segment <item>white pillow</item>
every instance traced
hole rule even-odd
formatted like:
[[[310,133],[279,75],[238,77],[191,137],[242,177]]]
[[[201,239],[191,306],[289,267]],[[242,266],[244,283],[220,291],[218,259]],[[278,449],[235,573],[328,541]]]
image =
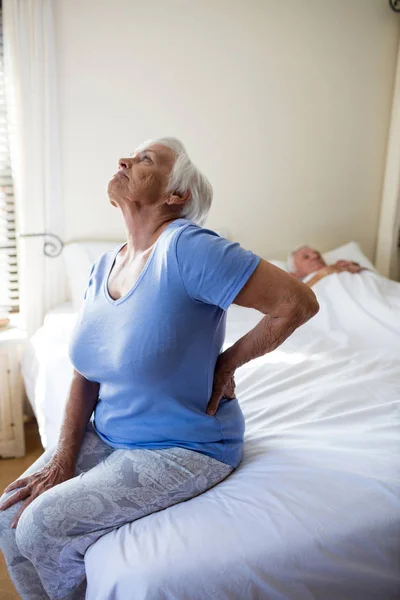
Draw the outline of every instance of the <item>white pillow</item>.
[[[376,271],[375,267],[369,259],[365,256],[357,242],[352,241],[348,243],[328,252],[323,253],[323,258],[327,264],[332,264],[341,259],[357,262],[362,266],[372,270]]]
[[[122,241],[84,241],[80,242],[67,243],[64,247],[63,253],[67,274],[73,308],[74,311],[78,311],[82,304],[85,291],[87,286],[90,270],[94,262],[104,253],[116,248]]]

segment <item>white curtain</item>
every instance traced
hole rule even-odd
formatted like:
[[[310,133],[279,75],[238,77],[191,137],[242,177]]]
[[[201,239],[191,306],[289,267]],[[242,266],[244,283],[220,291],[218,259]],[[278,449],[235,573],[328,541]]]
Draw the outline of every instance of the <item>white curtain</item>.
[[[11,148],[17,212],[17,228],[20,234],[50,232],[62,237],[64,221],[60,179],[61,169],[60,161],[56,58],[52,0],[3,0],[3,25],[5,66],[11,124]],[[62,257],[50,258],[45,256],[43,250],[45,239],[41,237],[26,237],[19,240],[19,257],[21,312],[29,335],[42,325],[45,312],[66,299],[64,267]]]
[[[388,143],[380,217],[375,262],[377,269],[384,275],[397,280],[400,278],[400,252],[399,248],[400,212],[400,47],[399,49],[396,72]]]

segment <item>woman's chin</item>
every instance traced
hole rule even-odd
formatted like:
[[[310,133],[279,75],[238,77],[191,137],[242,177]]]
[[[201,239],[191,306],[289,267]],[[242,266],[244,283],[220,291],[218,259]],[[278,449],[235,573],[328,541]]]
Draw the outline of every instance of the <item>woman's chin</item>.
[[[114,197],[118,196],[118,190],[119,190],[121,186],[119,181],[112,178],[109,183],[107,189],[108,196],[112,205],[117,206],[117,204]]]

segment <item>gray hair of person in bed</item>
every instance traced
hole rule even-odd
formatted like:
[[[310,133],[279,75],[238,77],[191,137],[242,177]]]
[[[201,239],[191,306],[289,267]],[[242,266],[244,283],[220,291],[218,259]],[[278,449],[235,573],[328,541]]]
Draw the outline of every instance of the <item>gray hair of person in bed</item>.
[[[175,161],[172,168],[165,193],[170,193],[183,196],[189,192],[188,198],[181,206],[179,216],[190,220],[199,225],[203,225],[206,219],[212,203],[213,192],[211,184],[190,159],[183,143],[175,137],[165,137],[163,138],[148,140],[139,146],[131,156],[135,156],[155,145],[161,145],[172,150],[175,156]]]

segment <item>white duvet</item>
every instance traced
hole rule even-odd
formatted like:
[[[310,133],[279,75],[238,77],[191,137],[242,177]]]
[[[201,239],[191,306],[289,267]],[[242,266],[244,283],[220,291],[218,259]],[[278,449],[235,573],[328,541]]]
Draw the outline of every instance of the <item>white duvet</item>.
[[[357,274],[345,273],[329,275],[318,282],[313,288],[318,298],[321,308],[319,313],[310,323],[310,330],[317,331],[321,336],[325,334],[329,340],[334,337],[336,343],[343,347],[367,349],[365,348],[400,351],[400,283],[392,281],[371,271],[363,271]]]
[[[317,316],[295,332],[279,349],[242,367],[236,372],[237,392],[246,420],[244,461],[227,480],[200,496],[124,526],[104,536],[89,548],[85,556],[88,584],[86,600],[272,600],[394,600],[400,598],[400,426],[400,365],[399,361],[400,285],[370,273],[330,275],[314,286],[322,309]],[[262,316],[255,311],[233,306],[228,310],[227,346],[253,327]],[[68,330],[52,331],[47,322],[47,332],[36,333],[43,356],[44,338],[48,339],[49,364],[67,369],[61,351]],[[51,410],[54,431],[54,414],[62,411],[66,396],[65,387],[55,398],[35,399],[43,412],[55,401]],[[35,379],[50,379],[39,370]],[[42,416],[44,431],[47,417]],[[60,381],[59,372],[52,375]]]

